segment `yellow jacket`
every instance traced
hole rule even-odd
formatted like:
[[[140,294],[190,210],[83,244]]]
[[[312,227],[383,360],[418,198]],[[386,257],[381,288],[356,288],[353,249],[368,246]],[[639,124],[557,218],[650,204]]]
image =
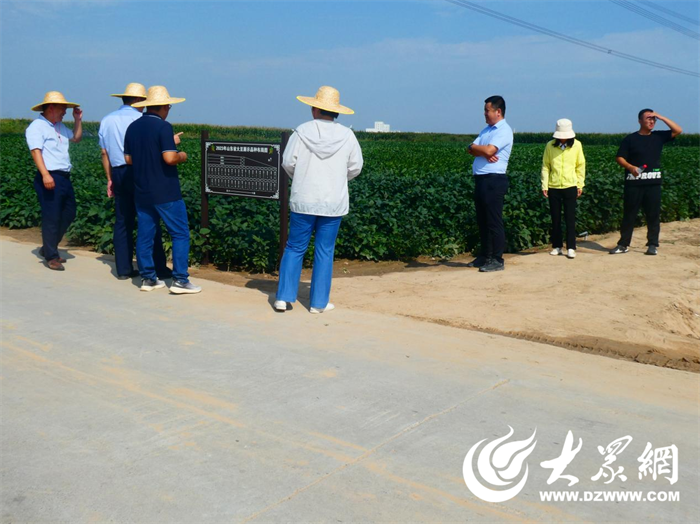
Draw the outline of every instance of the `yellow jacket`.
[[[578,140],[574,140],[574,145],[563,150],[559,147],[557,140],[551,140],[545,147],[543,158],[541,176],[542,186],[542,190],[555,189],[562,189],[572,187],[583,188],[585,180],[585,159],[582,146]]]

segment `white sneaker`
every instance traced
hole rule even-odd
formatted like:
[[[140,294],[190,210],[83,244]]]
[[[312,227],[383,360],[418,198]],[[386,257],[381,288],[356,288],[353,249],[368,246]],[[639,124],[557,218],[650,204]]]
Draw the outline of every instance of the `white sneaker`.
[[[326,307],[321,309],[313,308],[315,307],[310,307],[310,313],[315,314],[317,314],[333,310],[335,307],[332,303],[328,303]]]
[[[274,303],[274,309],[277,311],[286,311],[287,307],[287,305],[286,301],[276,300]]]
[[[550,255],[555,256],[561,255],[562,253],[562,249],[560,248],[554,248],[550,253]]]
[[[157,279],[156,280],[144,279],[141,284],[140,291],[148,292],[153,290],[162,288],[166,285],[164,281]]]
[[[570,259],[572,259],[576,257],[576,251],[573,249],[569,249],[567,250],[567,254],[566,256]]]

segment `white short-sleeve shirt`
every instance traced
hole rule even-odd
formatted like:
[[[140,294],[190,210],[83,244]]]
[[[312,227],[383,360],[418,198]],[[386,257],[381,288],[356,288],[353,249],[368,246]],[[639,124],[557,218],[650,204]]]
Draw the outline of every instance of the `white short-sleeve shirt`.
[[[30,124],[25,133],[26,140],[30,151],[37,149],[41,150],[44,163],[48,171],[65,171],[70,172],[72,166],[69,155],[69,142],[74,136],[72,130],[61,122],[53,124],[42,115]]]

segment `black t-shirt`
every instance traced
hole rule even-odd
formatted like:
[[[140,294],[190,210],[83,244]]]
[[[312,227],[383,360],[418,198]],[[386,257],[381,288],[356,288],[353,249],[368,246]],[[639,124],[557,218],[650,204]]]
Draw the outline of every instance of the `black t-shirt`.
[[[662,149],[665,144],[674,139],[670,130],[665,131],[654,131],[649,135],[642,135],[638,132],[627,135],[623,140],[617,152],[617,157],[621,157],[631,164],[643,169],[643,173],[636,177],[625,171],[625,184],[640,185],[660,185],[662,180],[661,165],[661,159]]]
[[[131,156],[133,167],[136,204],[145,205],[162,204],[182,199],[177,167],[166,164],[162,157],[162,152],[173,151],[178,151],[174,141],[172,125],[153,113],[146,113],[141,117],[130,124],[126,131],[124,143],[124,154]]]

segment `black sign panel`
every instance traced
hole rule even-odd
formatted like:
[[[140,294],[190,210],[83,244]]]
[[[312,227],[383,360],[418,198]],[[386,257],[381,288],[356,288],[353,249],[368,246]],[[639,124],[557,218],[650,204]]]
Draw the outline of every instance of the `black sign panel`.
[[[268,199],[279,200],[280,174],[280,144],[247,142],[205,141],[204,171],[205,175],[205,192],[211,194],[234,195]]]

